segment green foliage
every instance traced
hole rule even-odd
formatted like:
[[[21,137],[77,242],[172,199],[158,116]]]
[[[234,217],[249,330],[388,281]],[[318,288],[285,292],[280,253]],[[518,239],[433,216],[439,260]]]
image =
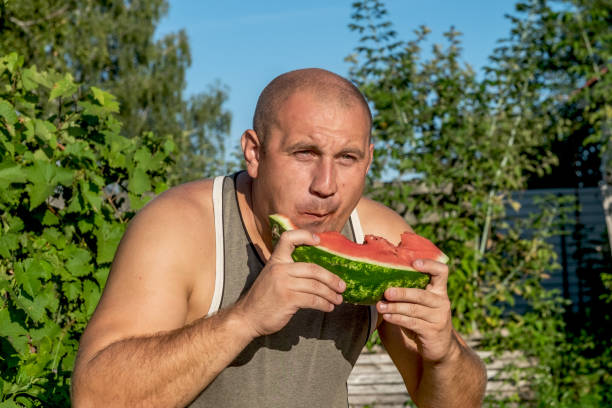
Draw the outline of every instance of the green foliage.
[[[0,59],[0,328],[0,400],[4,406],[68,406],[70,377],[80,336],[99,299],[117,246],[129,219],[156,194],[168,188],[163,178],[169,170],[174,144],[171,140],[158,140],[149,132],[139,139],[120,136],[121,124],[115,117],[119,105],[114,96],[96,87],[87,89],[74,82],[70,74],[40,71],[35,67],[23,67],[23,57],[13,53]]]
[[[609,5],[596,1],[558,1],[552,6],[543,0],[519,2],[516,9],[523,16],[513,17],[511,34],[494,53],[482,79],[461,61],[460,34],[452,28],[445,34],[447,45],[433,45],[430,58],[421,56],[430,30],[423,26],[416,30],[413,41],[397,40],[382,0],[367,0],[354,3],[352,30],[360,33],[360,45],[347,60],[352,62],[351,75],[371,102],[374,114],[373,133],[376,149],[369,195],[397,210],[417,232],[437,243],[450,258],[449,296],[453,306],[453,321],[458,331],[468,334],[475,330],[484,335],[489,348],[500,351],[519,349],[533,365],[528,373],[532,394],[515,397],[514,402],[536,406],[587,406],[601,402],[610,404],[604,390],[610,387],[609,337],[593,330],[596,324],[578,331],[566,324],[565,302],[556,294],[543,290],[542,283],[557,266],[556,255],[547,239],[559,233],[558,223],[567,222],[566,215],[573,204],[548,198],[540,203],[540,211],[523,220],[511,217],[520,206],[511,192],[526,188],[529,181],[548,175],[560,162],[550,147],[581,132],[579,145],[592,143],[604,152],[609,139],[610,76],[603,69],[610,60]],[[520,367],[507,369],[518,377]],[[602,311],[593,308],[588,320]],[[589,159],[581,152],[576,160]],[[524,313],[514,312],[519,303]],[[610,314],[603,321],[609,328]]]
[[[384,15],[383,5],[377,1],[367,1],[356,7],[354,29],[364,33],[358,55],[353,56],[352,75],[373,105],[375,113],[373,134],[376,142],[374,177],[394,178],[392,182],[371,184],[370,195],[395,209],[421,234],[440,244],[451,259],[449,289],[454,302],[454,322],[462,332],[470,332],[476,327],[482,330],[499,325],[498,318],[503,312],[488,307],[496,302],[509,302],[528,276],[537,282],[551,265],[553,253],[541,237],[524,238],[515,226],[502,222],[508,204],[517,205],[506,192],[525,186],[526,174],[534,168],[542,169],[554,162],[555,157],[538,155],[538,148],[547,141],[541,133],[541,108],[537,102],[533,83],[517,61],[507,60],[507,71],[491,80],[479,81],[471,68],[460,66],[459,33],[453,30],[446,33],[448,48],[434,45],[431,60],[421,60],[421,45],[430,31],[425,26],[416,30],[416,39],[408,42],[392,41],[394,34],[387,23],[376,22]],[[545,234],[549,217],[540,219]]]
[[[184,97],[185,73],[191,62],[188,38],[183,30],[155,39],[155,31],[159,21],[167,13],[168,5],[167,0],[148,0],[136,1],[118,0],[64,1],[33,0],[8,2],[0,10],[0,55],[17,52],[24,56],[26,65],[35,65],[41,70],[52,69],[58,72],[70,72],[77,82],[104,89],[116,96],[121,110],[116,113],[123,124],[121,133],[129,137],[137,137],[146,132],[172,137],[177,143],[177,164],[180,170],[169,175],[171,184],[188,181],[225,170],[225,140],[228,136],[231,116],[222,106],[227,98],[227,90],[218,84],[188,100]]]
[[[553,150],[562,164],[554,167],[549,176],[530,180],[530,185],[540,187],[573,187],[579,184],[597,186],[603,176],[600,171],[600,163],[610,171],[609,162],[612,120],[611,98],[612,77],[609,73],[612,59],[611,7],[609,2],[594,0],[550,0],[546,1],[519,1],[516,6],[517,16],[510,16],[513,28],[508,38],[504,39],[492,58],[493,62],[499,66],[509,57],[529,56],[532,81],[538,82],[541,89],[539,97],[548,103],[551,120],[545,122],[543,130],[552,142],[542,149]]]
[[[168,180],[172,186],[181,182],[199,179],[203,177],[229,173],[235,170],[237,166],[235,162],[226,158],[225,141],[230,130],[231,114],[221,108],[227,99],[227,92],[219,83],[209,88],[208,93],[202,93],[191,97],[187,103],[181,116],[181,134],[176,139],[178,153],[176,159],[177,165],[175,170],[169,174]]]

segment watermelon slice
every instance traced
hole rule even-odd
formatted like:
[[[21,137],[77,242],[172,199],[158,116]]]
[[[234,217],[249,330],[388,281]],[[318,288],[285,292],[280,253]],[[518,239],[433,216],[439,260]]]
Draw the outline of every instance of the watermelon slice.
[[[445,264],[449,259],[430,241],[414,233],[403,232],[399,246],[395,246],[382,237],[366,234],[364,244],[354,243],[338,232],[329,231],[319,233],[320,243],[315,246],[298,246],[292,254],[293,261],[314,263],[334,273],[344,280],[347,286],[343,296],[346,302],[358,304],[373,304],[382,299],[384,291],[390,287],[398,287],[425,288],[431,279],[428,274],[416,271],[411,265],[415,259],[432,259]],[[275,214],[270,216],[273,240],[275,244],[282,232],[298,228],[286,216]]]

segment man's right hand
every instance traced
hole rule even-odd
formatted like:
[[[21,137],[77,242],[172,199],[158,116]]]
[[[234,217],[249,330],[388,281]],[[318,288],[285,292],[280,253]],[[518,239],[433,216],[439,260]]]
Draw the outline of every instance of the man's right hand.
[[[302,308],[316,309],[325,312],[331,312],[335,306],[342,303],[341,293],[345,290],[346,284],[336,275],[317,265],[308,263],[295,263],[290,256],[297,245],[318,245],[318,237],[307,230],[294,230],[284,232],[281,236],[270,258],[251,288],[235,305],[235,309],[244,319],[246,325],[251,328],[253,337],[271,334],[281,330],[298,310]]]

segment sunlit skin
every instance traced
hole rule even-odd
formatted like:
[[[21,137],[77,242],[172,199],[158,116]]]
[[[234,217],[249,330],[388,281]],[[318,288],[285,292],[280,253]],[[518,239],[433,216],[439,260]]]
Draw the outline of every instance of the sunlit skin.
[[[263,147],[254,131],[250,130],[243,134],[242,142],[246,157],[248,174],[253,180],[252,188],[255,222],[259,233],[270,248],[268,214],[279,213],[286,215],[298,226],[315,233],[330,230],[340,230],[361,198],[365,176],[372,160],[373,146],[370,142],[370,128],[365,109],[356,103],[351,106],[343,106],[337,102],[322,100],[310,92],[304,91],[292,95],[277,116],[277,123],[265,137]]]

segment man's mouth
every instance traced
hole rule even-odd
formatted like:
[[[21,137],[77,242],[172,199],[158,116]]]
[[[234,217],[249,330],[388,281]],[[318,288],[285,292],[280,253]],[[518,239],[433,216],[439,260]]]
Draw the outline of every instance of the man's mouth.
[[[318,224],[316,223],[321,223],[326,222],[331,215],[333,213],[329,212],[306,211],[305,211],[301,213],[303,219],[307,219],[307,222]]]
[[[318,218],[324,218],[330,214],[328,213],[308,212],[304,212],[303,214],[311,217]]]

